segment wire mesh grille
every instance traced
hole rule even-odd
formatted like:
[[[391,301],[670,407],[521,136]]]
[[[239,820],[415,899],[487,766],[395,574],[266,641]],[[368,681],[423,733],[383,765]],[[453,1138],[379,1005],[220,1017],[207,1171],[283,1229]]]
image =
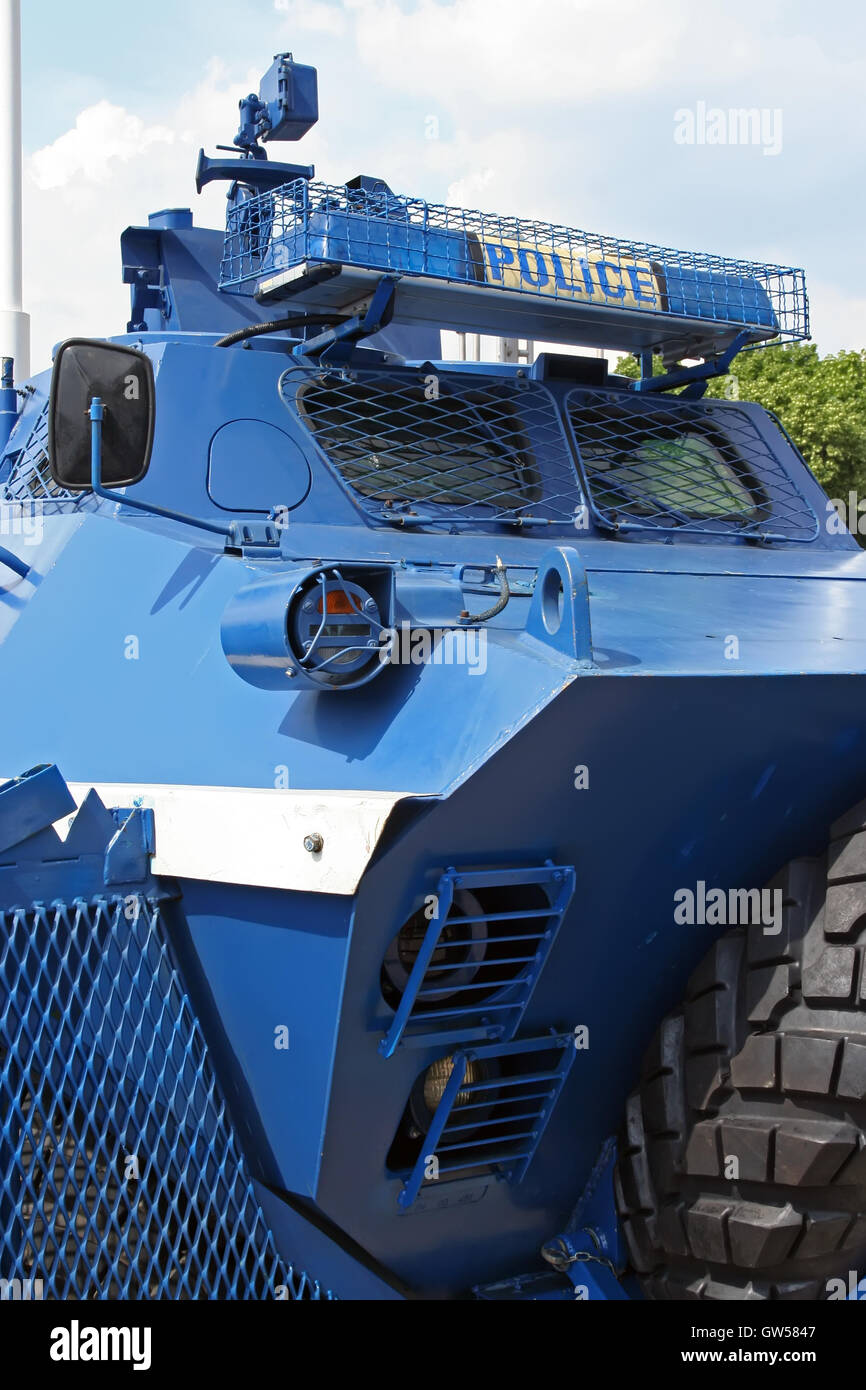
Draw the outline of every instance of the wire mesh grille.
[[[37,906],[0,915],[0,1276],[41,1282],[47,1298],[59,1300],[265,1298],[321,1299],[332,1296],[279,1258],[238,1149],[201,1030],[170,951],[159,905],[137,896]]]
[[[84,493],[73,494],[61,488],[51,476],[48,452],[48,403],[46,402],[38,415],[22,447],[11,449],[0,463],[0,501],[27,509],[38,508],[43,515],[81,505],[84,500]],[[9,467],[4,480],[2,473]]]
[[[351,375],[320,375],[297,386],[297,374],[285,374],[281,388],[286,403],[295,407],[331,465],[368,513],[380,519],[414,525],[428,517],[469,524],[480,519],[526,525],[571,520],[582,502],[579,484],[555,401],[541,384],[488,377],[362,372]]]
[[[567,397],[566,407],[577,445],[593,513],[600,524],[617,529],[671,529],[717,535],[809,542],[819,534],[817,517],[745,411],[733,407],[668,399],[649,402],[645,396],[574,390]]]
[[[248,199],[229,210],[220,285],[253,293],[261,277],[312,259],[498,287],[560,300],[755,327],[758,337],[806,338],[810,332],[804,274],[798,269],[696,252],[684,252],[644,242],[612,238],[546,222],[494,215],[393,194],[385,185],[351,187],[298,180]]]

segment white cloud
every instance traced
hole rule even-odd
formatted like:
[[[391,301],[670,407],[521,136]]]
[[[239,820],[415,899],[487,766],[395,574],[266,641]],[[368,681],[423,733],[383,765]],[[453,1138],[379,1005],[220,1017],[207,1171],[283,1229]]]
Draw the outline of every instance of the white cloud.
[[[549,0],[533,5],[521,0],[462,0],[456,5],[423,0],[411,11],[404,10],[394,0],[348,0],[346,8],[354,17],[359,54],[367,67],[384,85],[416,94],[426,93],[451,106],[455,100],[475,100],[482,106],[499,106],[528,115],[533,105],[591,101],[601,93],[633,92],[655,84],[660,73],[671,68],[680,39],[688,25],[688,7],[683,0],[671,0],[655,9],[649,23],[644,0],[617,0],[615,7],[588,0]]]
[[[208,65],[202,82],[180,98],[161,124],[148,123],[137,114],[103,101],[80,112],[74,127],[31,156],[25,167],[25,304],[32,317],[32,370],[48,367],[53,346],[68,335],[104,335],[124,331],[129,315],[129,289],[121,283],[119,238],[126,225],[146,223],[148,213],[169,206],[192,206],[198,224],[222,226],[225,213],[225,186],[211,185],[199,199],[193,186],[197,148],[222,142],[232,133],[239,92],[253,90],[260,75],[244,65],[233,69],[216,60]]]
[[[175,133],[163,125],[148,126],[138,117],[106,101],[101,102],[80,112],[75,126],[49,145],[33,154],[30,161],[30,169],[35,186],[41,190],[60,189],[81,178],[94,183],[103,183],[112,177],[115,161],[126,163],[148,152],[153,145],[175,143]]]
[[[325,0],[274,0],[274,9],[278,12],[286,14],[293,29],[337,35],[342,35],[346,30],[346,16],[338,6]]]
[[[446,202],[450,205],[469,208],[478,208],[484,203],[489,194],[495,178],[495,170],[489,167],[480,171],[468,173],[450,184],[446,196]]]
[[[764,0],[759,10],[743,0],[729,0],[723,15],[687,0],[666,0],[649,11],[643,0],[541,0],[534,4],[512,0],[419,0],[409,9],[394,0],[343,0],[341,9],[351,21],[360,59],[382,88],[435,97],[450,109],[456,100],[486,108],[506,109],[528,121],[537,108],[586,106],[605,96],[632,96],[670,86],[706,84],[705,97],[712,99],[715,86],[753,81],[760,85],[793,68],[815,74],[828,66],[820,36],[798,34],[788,6],[778,0]],[[305,15],[321,10],[321,0],[292,0],[293,24],[303,27]]]

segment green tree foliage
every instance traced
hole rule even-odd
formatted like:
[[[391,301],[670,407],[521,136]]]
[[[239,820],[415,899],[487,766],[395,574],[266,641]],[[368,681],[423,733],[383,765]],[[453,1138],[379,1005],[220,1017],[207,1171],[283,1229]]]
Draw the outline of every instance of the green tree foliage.
[[[815,344],[794,344],[740,353],[733,365],[732,375],[710,382],[706,395],[754,401],[777,415],[801,452],[830,498],[847,500],[849,489],[866,498],[866,350],[844,351],[821,358]],[[639,374],[635,358],[625,357],[618,364],[617,373],[634,378]],[[655,359],[655,375],[662,371],[659,359]]]

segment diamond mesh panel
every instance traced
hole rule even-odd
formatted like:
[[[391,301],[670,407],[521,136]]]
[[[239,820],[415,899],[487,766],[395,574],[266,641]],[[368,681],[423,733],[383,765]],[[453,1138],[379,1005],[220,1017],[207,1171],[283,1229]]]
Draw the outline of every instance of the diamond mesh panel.
[[[383,520],[416,523],[426,516],[455,523],[485,520],[527,525],[571,520],[581,503],[581,493],[556,406],[548,391],[537,383],[505,380],[478,375],[471,379],[363,372],[349,379],[337,374],[321,375],[298,386],[296,374],[288,373],[281,388],[287,404],[295,406],[330,463],[367,512]]]
[[[137,896],[39,906],[0,915],[0,1277],[42,1280],[47,1299],[124,1299],[271,1298],[320,1299],[332,1296],[279,1258],[239,1152],[200,1028],[172,956],[158,904]]]
[[[818,536],[818,519],[746,413],[736,408],[670,400],[648,402],[645,397],[576,390],[568,394],[566,409],[573,429],[594,515],[601,524],[621,529],[663,529],[807,542]]]
[[[32,427],[26,442],[20,450],[13,449],[5,462],[0,464],[0,471],[11,456],[11,467],[5,481],[0,481],[0,501],[25,506],[37,505],[44,514],[62,510],[66,511],[84,501],[84,494],[73,494],[59,487],[51,476],[48,455],[48,403],[46,402]]]

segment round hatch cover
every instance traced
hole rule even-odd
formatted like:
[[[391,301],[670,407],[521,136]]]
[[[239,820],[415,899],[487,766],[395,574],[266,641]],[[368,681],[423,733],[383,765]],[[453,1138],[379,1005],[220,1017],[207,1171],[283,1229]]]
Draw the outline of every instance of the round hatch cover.
[[[211,440],[208,482],[208,491],[212,500],[220,507],[233,512],[260,512],[268,515],[274,508],[290,510],[298,506],[308,494],[311,482],[311,472],[301,449],[285,431],[269,423],[251,419],[238,419],[223,425]]]

